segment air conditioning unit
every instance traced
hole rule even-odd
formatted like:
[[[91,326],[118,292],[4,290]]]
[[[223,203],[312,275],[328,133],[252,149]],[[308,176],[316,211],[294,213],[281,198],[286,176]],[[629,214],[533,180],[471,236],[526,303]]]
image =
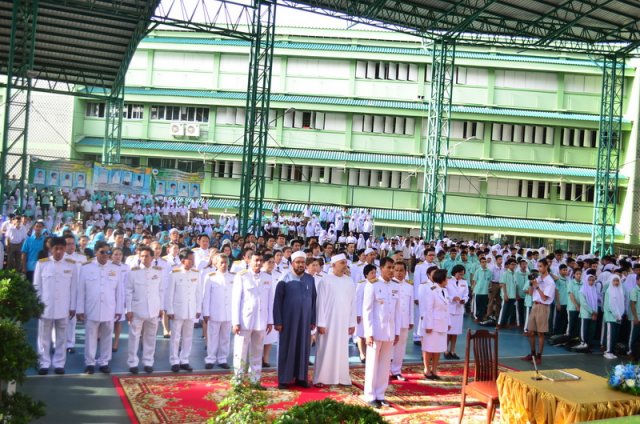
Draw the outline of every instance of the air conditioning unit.
[[[178,122],[174,122],[170,124],[170,134],[175,137],[179,137],[184,136],[185,131],[184,124]]]
[[[186,136],[191,137],[199,137],[200,135],[200,125],[196,123],[188,123],[186,126]]]

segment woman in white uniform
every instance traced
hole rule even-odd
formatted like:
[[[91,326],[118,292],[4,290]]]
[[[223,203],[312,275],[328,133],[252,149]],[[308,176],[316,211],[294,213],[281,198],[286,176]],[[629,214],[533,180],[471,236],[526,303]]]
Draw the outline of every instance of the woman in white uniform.
[[[417,325],[416,334],[420,335],[421,339],[421,346],[424,339],[426,325],[425,327],[426,322],[423,318],[422,312],[423,310],[423,304],[427,305],[427,297],[432,287],[436,286],[432,279],[434,271],[438,270],[438,267],[434,265],[429,267],[426,271],[426,276],[420,284],[417,291],[418,311],[419,316]],[[427,353],[423,348],[422,351],[422,355],[424,368],[426,371],[428,362]]]
[[[425,359],[425,364],[424,375],[426,379],[435,380],[441,380],[437,373],[439,362],[440,354],[446,350],[447,346],[447,332],[451,327],[450,323],[449,304],[449,296],[446,288],[448,283],[447,278],[447,271],[442,269],[437,269],[432,274],[433,286],[427,290],[425,301],[420,300],[421,319],[424,329],[422,343],[422,349]]]
[[[275,272],[275,259],[273,255],[269,254],[265,254],[263,260],[262,272],[264,272],[272,276],[272,290],[274,294],[278,283],[282,275],[280,272]],[[276,330],[264,335],[263,343],[264,344],[263,351],[262,367],[267,368],[271,367],[269,360],[272,345],[278,342],[279,338],[279,334]]]
[[[458,335],[462,334],[463,328],[463,320],[465,309],[465,305],[469,298],[469,290],[467,281],[463,279],[466,271],[464,265],[458,264],[452,267],[451,272],[452,277],[447,284],[447,289],[450,301],[449,308],[449,313],[451,317],[451,326],[448,332],[447,344],[448,349],[446,350],[444,355],[445,359],[461,359],[455,352],[457,339]]]

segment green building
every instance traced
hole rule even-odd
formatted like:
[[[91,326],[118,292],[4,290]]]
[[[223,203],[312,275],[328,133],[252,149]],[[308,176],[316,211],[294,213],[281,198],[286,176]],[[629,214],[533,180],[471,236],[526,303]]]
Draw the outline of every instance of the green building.
[[[431,73],[431,49],[422,39],[387,31],[278,27],[273,68],[266,199],[280,204],[283,210],[300,211],[305,203],[372,208],[377,233],[419,232],[423,180],[426,115]],[[601,88],[601,64],[589,56],[565,53],[460,47],[456,52],[445,227],[448,236],[481,239],[503,236],[533,244],[587,250],[592,227]],[[204,173],[203,194],[210,197],[213,210],[235,209],[239,192],[249,43],[207,34],[155,30],[140,44],[127,74],[122,141],[122,163]],[[640,244],[640,188],[638,184],[638,74],[633,62],[627,65],[616,242],[618,247]],[[73,157],[100,160],[104,133],[105,105],[88,99],[75,98],[72,129]]]

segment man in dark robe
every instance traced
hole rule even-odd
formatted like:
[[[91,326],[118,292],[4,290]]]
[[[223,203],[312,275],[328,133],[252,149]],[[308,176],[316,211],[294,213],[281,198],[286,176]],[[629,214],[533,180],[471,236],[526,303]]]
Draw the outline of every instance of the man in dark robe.
[[[306,388],[310,387],[308,380],[308,367],[310,354],[311,332],[315,327],[316,319],[316,291],[314,278],[305,272],[306,255],[302,252],[297,252],[292,255],[292,266],[290,271],[277,283],[275,292],[273,309],[274,327],[279,333],[278,364],[278,388],[285,389],[295,380],[296,385]]]

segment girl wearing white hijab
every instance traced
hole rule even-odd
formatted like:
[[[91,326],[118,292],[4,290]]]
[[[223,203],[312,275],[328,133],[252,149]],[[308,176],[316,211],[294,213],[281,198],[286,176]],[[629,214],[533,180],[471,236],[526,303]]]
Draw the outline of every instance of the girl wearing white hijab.
[[[613,348],[617,340],[622,316],[625,312],[625,297],[623,289],[620,282],[620,276],[613,274],[605,294],[603,305],[604,314],[603,327],[605,334],[604,338],[606,343],[606,350],[604,356],[607,359],[615,359],[616,357],[613,353]]]
[[[598,315],[598,291],[595,282],[596,278],[594,274],[587,274],[586,282],[582,284],[579,294],[579,301],[580,333],[581,343],[575,349],[587,349],[594,338]]]
[[[356,245],[357,250],[365,249],[366,247],[365,240],[363,234],[360,234],[358,238],[357,245],[357,247]]]

